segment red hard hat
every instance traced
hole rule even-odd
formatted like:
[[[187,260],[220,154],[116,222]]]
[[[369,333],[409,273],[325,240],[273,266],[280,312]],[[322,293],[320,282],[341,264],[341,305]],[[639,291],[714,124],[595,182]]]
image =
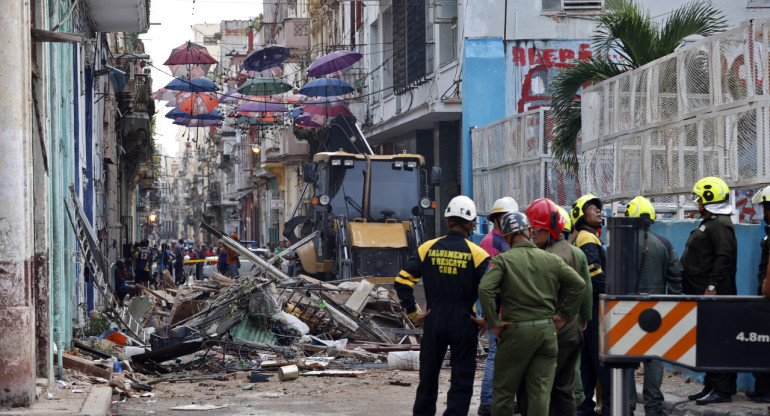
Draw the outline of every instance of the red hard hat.
[[[557,239],[562,232],[565,226],[565,219],[559,214],[557,206],[553,201],[547,198],[541,198],[532,202],[525,212],[529,220],[533,230],[540,229],[544,229],[549,230],[552,238]]]

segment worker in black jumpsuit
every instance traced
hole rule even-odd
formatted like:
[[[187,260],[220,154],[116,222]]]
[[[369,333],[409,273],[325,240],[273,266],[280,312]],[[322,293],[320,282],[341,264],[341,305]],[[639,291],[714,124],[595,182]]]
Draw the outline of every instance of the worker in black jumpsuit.
[[[447,397],[447,408],[443,415],[467,415],[472,397],[479,327],[472,308],[476,300],[479,283],[488,266],[489,256],[486,251],[467,239],[474,226],[476,215],[475,203],[467,196],[457,196],[450,201],[445,213],[449,234],[422,244],[400,272],[394,286],[403,307],[412,321],[417,325],[425,325],[420,347],[420,380],[413,409],[413,415],[435,415],[438,392],[439,374],[448,346],[451,352],[451,385]],[[420,312],[417,307],[412,289],[422,278],[427,305],[425,312]]]
[[[731,218],[732,207],[729,201],[729,188],[723,180],[715,177],[707,177],[697,181],[692,192],[696,194],[703,221],[691,232],[681,259],[683,293],[690,295],[737,295],[735,278],[737,265],[737,243]],[[699,392],[688,396],[688,400],[696,400],[696,404],[703,405],[733,401],[731,397],[736,391],[736,373],[728,372],[707,372],[704,381],[704,388]]]

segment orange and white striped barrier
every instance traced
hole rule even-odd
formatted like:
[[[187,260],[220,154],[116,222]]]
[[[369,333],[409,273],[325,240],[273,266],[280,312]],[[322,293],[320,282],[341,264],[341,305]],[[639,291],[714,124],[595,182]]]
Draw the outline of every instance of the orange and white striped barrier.
[[[621,356],[655,356],[694,367],[696,363],[697,315],[697,301],[670,302],[654,301],[611,300],[600,303],[600,313],[602,317],[600,343],[602,347],[600,353]]]
[[[611,295],[601,294],[599,304],[600,330],[599,357],[604,366],[619,367],[653,358],[657,358],[700,371],[757,371],[770,372],[770,354],[766,353],[770,343],[770,300],[757,296],[713,296]]]

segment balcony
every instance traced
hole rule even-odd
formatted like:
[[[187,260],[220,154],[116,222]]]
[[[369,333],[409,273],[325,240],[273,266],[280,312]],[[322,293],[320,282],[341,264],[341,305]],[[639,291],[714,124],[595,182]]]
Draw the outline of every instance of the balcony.
[[[310,19],[306,18],[286,18],[281,23],[282,27],[276,34],[275,43],[288,47],[292,53],[304,50],[308,47]]]
[[[149,0],[86,0],[91,17],[99,32],[143,32],[148,29],[149,25],[150,4]]]

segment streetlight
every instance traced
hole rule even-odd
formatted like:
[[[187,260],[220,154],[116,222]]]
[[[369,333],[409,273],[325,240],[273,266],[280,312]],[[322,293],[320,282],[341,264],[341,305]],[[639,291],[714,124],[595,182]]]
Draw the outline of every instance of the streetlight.
[[[254,154],[256,154],[260,153],[261,149],[262,148],[258,145],[253,145],[251,149]]]
[[[154,223],[156,220],[157,219],[157,215],[153,213],[152,213],[148,215],[148,218],[149,222]]]

